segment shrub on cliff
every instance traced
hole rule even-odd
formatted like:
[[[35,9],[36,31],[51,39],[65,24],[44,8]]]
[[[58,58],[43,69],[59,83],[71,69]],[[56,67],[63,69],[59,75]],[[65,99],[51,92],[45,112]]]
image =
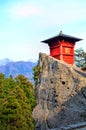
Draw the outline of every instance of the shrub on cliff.
[[[36,65],[33,69],[33,76],[35,87],[38,83],[38,78],[40,73],[42,69],[42,67],[37,65],[37,67]]]

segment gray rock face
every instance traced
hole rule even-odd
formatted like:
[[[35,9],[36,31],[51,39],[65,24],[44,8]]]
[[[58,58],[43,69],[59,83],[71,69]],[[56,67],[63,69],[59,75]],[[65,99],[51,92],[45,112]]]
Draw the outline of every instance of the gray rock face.
[[[72,124],[81,122],[86,121],[86,74],[75,67],[74,67],[63,62],[55,59],[45,54],[40,53],[39,58],[39,64],[38,64],[41,68],[38,81],[39,81],[37,86],[36,87],[36,91],[37,105],[34,110],[33,113],[34,118],[36,123],[36,130],[47,130],[55,128],[59,128],[63,126],[66,126]]]

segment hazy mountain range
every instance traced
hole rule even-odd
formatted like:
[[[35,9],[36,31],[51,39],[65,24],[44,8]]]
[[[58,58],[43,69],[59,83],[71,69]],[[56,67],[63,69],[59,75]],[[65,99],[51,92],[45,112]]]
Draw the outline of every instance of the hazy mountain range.
[[[14,78],[15,77],[19,74],[23,74],[24,75],[30,79],[30,81],[33,81],[32,77],[33,77],[32,73],[34,73],[32,71],[34,66],[37,65],[37,62],[27,61],[19,61],[15,62],[11,60],[10,60],[7,58],[5,59],[0,60],[0,73],[3,73],[7,76],[5,77],[9,77],[11,74]]]

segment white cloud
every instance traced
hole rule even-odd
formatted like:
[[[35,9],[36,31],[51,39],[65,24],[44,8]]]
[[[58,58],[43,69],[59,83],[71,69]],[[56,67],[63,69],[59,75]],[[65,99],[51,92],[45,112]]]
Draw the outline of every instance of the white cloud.
[[[86,9],[85,4],[78,3],[73,1],[72,3],[72,1],[68,2],[59,2],[55,1],[57,2],[51,2],[47,4],[46,3],[42,5],[42,2],[37,3],[33,2],[32,3],[28,2],[22,3],[22,2],[14,4],[16,5],[11,5],[13,6],[9,9],[9,13],[11,16],[11,18],[26,18],[34,16],[40,16],[38,17],[39,19],[39,24],[41,24],[47,26],[51,25],[51,26],[59,24],[59,25],[66,24],[70,22],[77,21],[81,19],[85,19]]]
[[[35,16],[39,15],[42,10],[41,9],[41,8],[36,5],[29,3],[17,3],[17,4],[12,6],[9,10],[9,12],[11,16],[11,17],[16,18],[23,18],[33,16]]]
[[[51,5],[50,3],[48,6],[44,7],[43,13],[41,18],[40,20],[43,25],[50,26],[48,25],[52,26],[59,25],[68,24],[74,22],[78,22],[80,20],[86,20],[86,15],[85,17],[86,11],[86,9],[85,4],[77,3],[76,1],[74,2],[75,1],[71,2],[73,1],[69,2],[71,1],[67,2],[63,3],[65,2],[56,2],[53,4]]]

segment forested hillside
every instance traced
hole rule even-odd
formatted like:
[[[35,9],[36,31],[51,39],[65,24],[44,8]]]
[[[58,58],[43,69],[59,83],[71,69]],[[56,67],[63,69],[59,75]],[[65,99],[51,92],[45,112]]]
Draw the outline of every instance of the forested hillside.
[[[33,86],[30,82],[26,77],[22,75],[18,75],[15,79],[11,76],[8,78],[6,78],[4,74],[0,74],[0,130],[34,130],[34,121],[32,117],[32,112],[35,105],[35,99]]]

